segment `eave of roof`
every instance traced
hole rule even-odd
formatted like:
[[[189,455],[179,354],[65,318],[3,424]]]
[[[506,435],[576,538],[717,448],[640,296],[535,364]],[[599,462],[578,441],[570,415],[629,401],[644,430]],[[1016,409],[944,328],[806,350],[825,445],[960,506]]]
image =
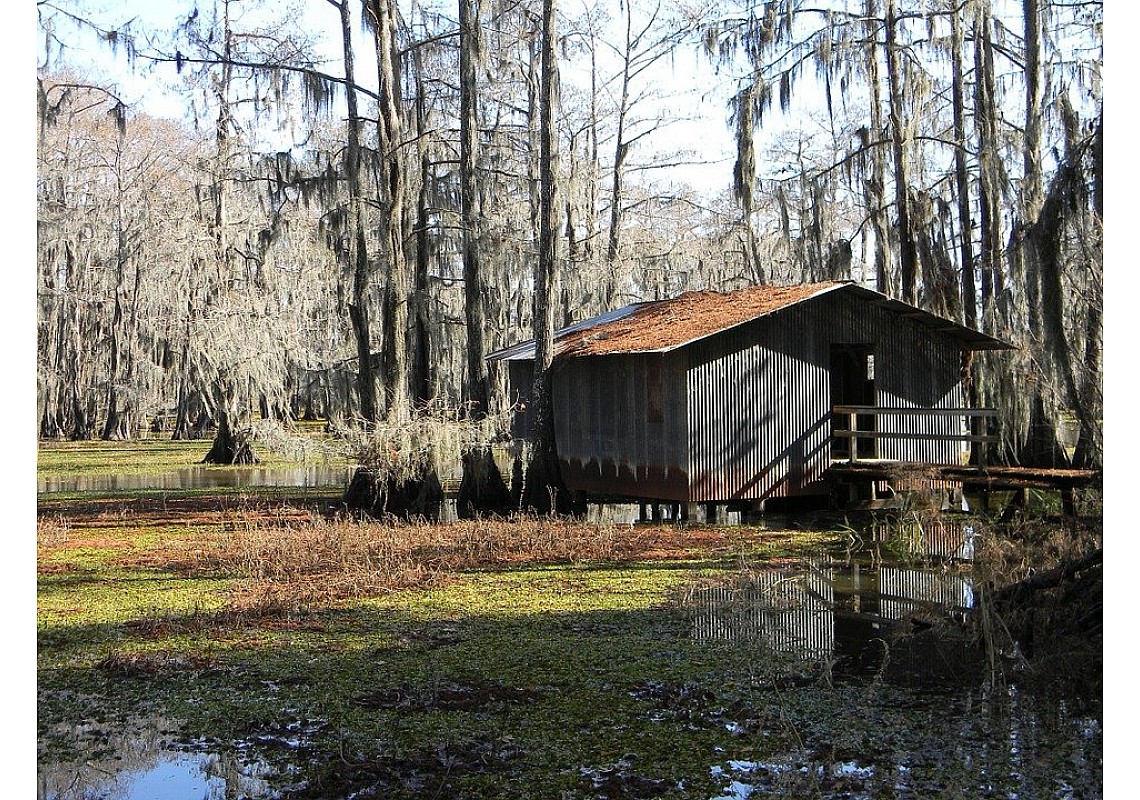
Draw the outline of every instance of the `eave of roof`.
[[[636,303],[587,319],[580,321],[555,332],[554,336],[557,352],[557,343],[566,337],[589,328],[600,326],[625,317],[636,311],[647,303]],[[508,361],[517,360],[534,360],[536,347],[534,338],[493,352],[486,356],[487,360],[504,360]]]
[[[882,294],[854,283],[848,283],[845,291],[862,296],[893,313],[912,319],[934,330],[946,333],[959,340],[966,350],[977,351],[1016,350],[1016,346],[961,324]]]
[[[665,353],[824,294],[840,290],[853,293],[888,310],[955,337],[968,350],[1014,349],[1012,345],[944,318],[849,282],[830,281],[789,287],[757,286],[726,293],[712,291],[688,292],[673,299],[636,304],[580,322],[555,332],[555,358],[642,353]],[[488,355],[488,360],[532,360],[535,355],[534,341],[530,340]]]

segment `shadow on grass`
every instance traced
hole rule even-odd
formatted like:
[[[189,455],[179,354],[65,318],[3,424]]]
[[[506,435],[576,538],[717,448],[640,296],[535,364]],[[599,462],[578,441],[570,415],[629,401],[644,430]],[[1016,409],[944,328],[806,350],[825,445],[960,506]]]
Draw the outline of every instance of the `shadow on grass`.
[[[1015,790],[1024,796],[1046,796],[1060,779],[1091,792],[1099,777],[1099,733],[1069,711],[1022,706],[997,716],[970,686],[957,694],[909,693],[873,680],[844,685],[831,682],[820,664],[772,652],[755,642],[696,642],[686,613],[674,606],[612,610],[469,613],[416,594],[420,608],[354,607],[304,613],[171,615],[148,629],[143,619],[120,625],[77,626],[59,641],[41,632],[41,657],[55,665],[39,676],[41,763],[46,740],[57,755],[80,746],[60,730],[121,729],[143,708],[183,722],[177,741],[199,750],[229,753],[262,765],[276,797],[497,798],[540,797],[711,797],[724,791],[722,763],[770,764],[752,779],[787,797],[975,796],[983,787]],[[1010,729],[1025,723],[1025,714],[1033,716],[1035,738],[1010,747]],[[95,756],[95,764],[116,770],[113,752]],[[838,782],[833,765],[857,764]]]

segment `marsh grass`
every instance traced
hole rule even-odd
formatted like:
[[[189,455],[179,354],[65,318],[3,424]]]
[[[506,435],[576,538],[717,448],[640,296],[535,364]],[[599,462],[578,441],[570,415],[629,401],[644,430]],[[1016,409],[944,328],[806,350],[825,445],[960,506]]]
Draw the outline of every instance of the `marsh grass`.
[[[342,517],[330,520],[316,519],[288,524],[238,519],[168,552],[166,562],[156,565],[189,573],[233,575],[242,579],[234,589],[234,606],[246,610],[263,607],[292,608],[372,596],[404,589],[440,586],[463,572],[528,564],[570,564],[630,559],[646,551],[654,535],[625,526],[587,525],[571,521],[526,516],[511,520],[478,520],[439,524],[415,524],[364,522]]]
[[[37,547],[56,548],[65,546],[69,540],[71,532],[71,524],[61,515],[53,515],[37,518]]]
[[[1015,582],[1032,572],[1052,568],[1063,562],[1076,559],[1101,547],[1103,537],[1099,519],[1095,525],[1084,521],[1071,521],[1065,524],[1034,518],[1003,524],[981,522],[977,525],[980,533],[975,555],[976,562],[992,581],[999,585]]]

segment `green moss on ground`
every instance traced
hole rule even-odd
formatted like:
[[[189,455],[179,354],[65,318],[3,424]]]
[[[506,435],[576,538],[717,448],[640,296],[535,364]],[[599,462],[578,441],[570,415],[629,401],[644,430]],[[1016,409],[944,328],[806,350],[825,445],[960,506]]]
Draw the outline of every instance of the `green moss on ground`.
[[[692,635],[692,619],[678,600],[685,587],[818,553],[821,544],[844,537],[844,528],[802,531],[737,528],[718,541],[647,558],[494,564],[437,575],[417,587],[321,599],[319,579],[294,598],[263,582],[256,564],[202,557],[203,547],[223,547],[233,526],[217,514],[172,516],[161,504],[126,499],[92,506],[57,498],[41,512],[37,623],[40,768],[85,762],[114,771],[124,731],[159,729],[168,745],[207,750],[265,764],[281,797],[488,798],[710,798],[724,795],[736,778],[757,787],[757,797],[971,798],[984,789],[996,795],[1053,796],[1059,775],[1082,797],[1097,797],[1099,732],[1081,740],[1067,735],[1075,721],[1052,710],[1034,711],[1033,740],[1009,749],[1010,725],[1023,722],[1026,700],[1013,718],[1007,694],[934,695],[892,688],[873,677],[853,682],[833,681],[824,664],[778,655],[754,643],[698,642]],[[258,523],[288,536],[304,515],[286,513],[262,515]],[[148,454],[152,464],[189,455],[183,444],[164,443]],[[202,493],[176,497],[202,512]],[[66,463],[81,464],[77,447]],[[233,500],[218,494],[222,510]]]

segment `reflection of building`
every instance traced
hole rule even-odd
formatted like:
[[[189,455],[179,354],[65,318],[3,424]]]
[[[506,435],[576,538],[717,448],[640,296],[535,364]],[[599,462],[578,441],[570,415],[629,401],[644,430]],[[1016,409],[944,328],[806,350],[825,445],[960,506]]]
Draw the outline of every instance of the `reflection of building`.
[[[747,587],[718,586],[704,587],[693,591],[693,635],[699,641],[751,641],[780,652],[796,653],[812,659],[824,658],[831,653],[834,639],[834,605],[832,584],[823,572],[812,570],[797,574],[779,570],[757,572]]]
[[[855,562],[840,565],[833,562],[823,567],[811,563],[796,571],[781,569],[763,570],[750,575],[747,584],[702,587],[691,590],[689,604],[693,622],[692,635],[697,641],[726,641],[752,643],[810,660],[850,658],[859,664],[870,641],[884,636],[884,627],[911,614],[935,607],[969,610],[973,605],[972,585],[966,577],[930,569],[887,567],[868,567]]]
[[[972,585],[961,576],[935,573],[928,570],[883,568],[878,575],[879,613],[886,619],[896,620],[931,606],[954,609],[967,609],[973,606]]]

